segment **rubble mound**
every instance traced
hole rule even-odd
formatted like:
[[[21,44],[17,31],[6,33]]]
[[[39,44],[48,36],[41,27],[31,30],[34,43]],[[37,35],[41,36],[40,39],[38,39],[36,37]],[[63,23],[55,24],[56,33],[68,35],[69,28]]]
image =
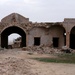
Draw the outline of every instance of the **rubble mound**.
[[[31,46],[29,47],[23,47],[22,49],[23,51],[36,52],[40,54],[49,54],[56,53],[60,53],[61,51],[61,49],[53,48],[45,46]]]

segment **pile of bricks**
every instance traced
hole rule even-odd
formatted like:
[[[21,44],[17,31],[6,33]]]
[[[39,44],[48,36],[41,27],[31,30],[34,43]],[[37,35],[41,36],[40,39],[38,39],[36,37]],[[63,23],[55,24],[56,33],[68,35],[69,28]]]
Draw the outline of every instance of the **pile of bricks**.
[[[62,51],[59,49],[53,48],[42,46],[32,46],[30,47],[23,47],[22,50],[25,51],[36,52],[40,54],[51,54],[56,53],[60,53]]]

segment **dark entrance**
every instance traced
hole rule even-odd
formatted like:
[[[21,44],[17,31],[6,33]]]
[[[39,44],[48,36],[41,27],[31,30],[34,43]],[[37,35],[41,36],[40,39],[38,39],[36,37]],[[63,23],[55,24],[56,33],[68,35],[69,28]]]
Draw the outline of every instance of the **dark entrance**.
[[[70,34],[70,48],[75,49],[75,27],[73,27]]]
[[[53,37],[53,47],[58,47],[59,45],[59,38],[57,37]]]
[[[34,37],[34,45],[39,46],[40,44],[40,37]]]
[[[75,49],[75,27],[73,27],[70,34],[70,48]]]
[[[22,39],[21,47],[25,47],[26,45],[26,35],[24,31],[20,28],[15,26],[11,26],[13,27],[9,27],[4,30],[1,34],[1,47],[3,48],[5,48],[3,47],[8,48],[8,36],[13,33],[17,33],[17,34],[21,35]]]
[[[75,49],[75,34],[71,34],[70,37],[70,48]]]

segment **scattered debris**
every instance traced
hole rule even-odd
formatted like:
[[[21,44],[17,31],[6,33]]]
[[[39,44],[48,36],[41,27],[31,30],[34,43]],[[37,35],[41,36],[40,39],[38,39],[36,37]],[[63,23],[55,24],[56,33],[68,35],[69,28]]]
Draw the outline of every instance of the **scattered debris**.
[[[23,47],[22,50],[24,51],[28,51],[32,53],[32,52],[36,52],[40,54],[49,54],[56,53],[60,53],[62,51],[59,49],[53,48],[45,46],[32,46],[28,47]]]
[[[72,53],[73,50],[72,49],[67,47],[68,46],[63,46],[61,50],[63,52],[68,53]]]

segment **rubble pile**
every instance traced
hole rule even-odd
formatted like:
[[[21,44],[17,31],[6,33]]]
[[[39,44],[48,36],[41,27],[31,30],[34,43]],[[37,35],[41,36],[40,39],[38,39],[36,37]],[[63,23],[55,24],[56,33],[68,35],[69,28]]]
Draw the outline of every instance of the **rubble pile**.
[[[68,46],[62,46],[61,52],[62,51],[66,53],[74,53],[75,50],[67,47]]]
[[[59,49],[49,47],[45,46],[31,46],[29,47],[23,47],[22,50],[25,51],[36,52],[40,54],[48,54],[57,53],[61,53],[61,50]]]

